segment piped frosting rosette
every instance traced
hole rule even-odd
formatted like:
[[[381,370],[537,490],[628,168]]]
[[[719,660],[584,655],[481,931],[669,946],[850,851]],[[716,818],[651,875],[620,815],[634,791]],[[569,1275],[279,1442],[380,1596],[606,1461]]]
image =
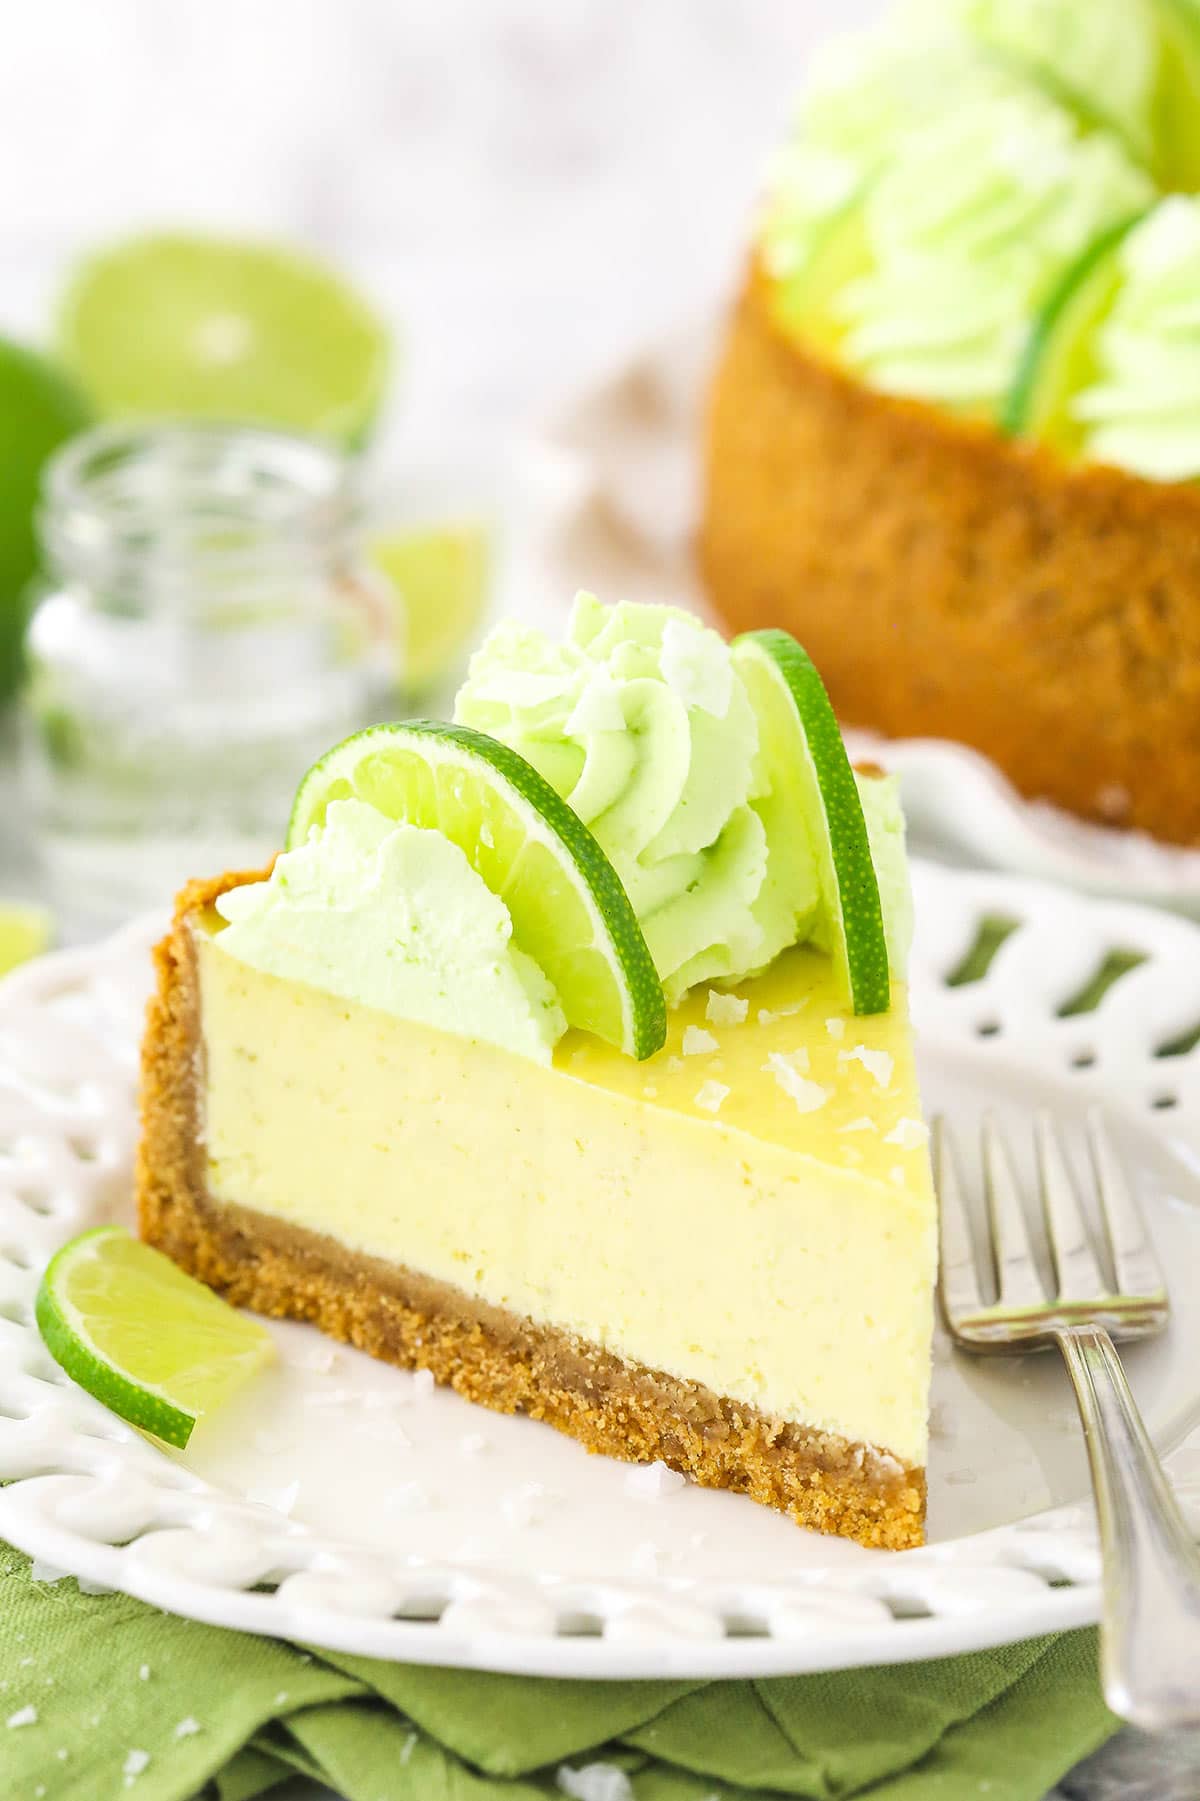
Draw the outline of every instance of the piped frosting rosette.
[[[583,593],[576,600],[564,642],[554,644],[535,628],[511,622],[497,628],[477,652],[456,704],[456,718],[509,744],[529,760],[588,825],[617,870],[641,925],[670,1000],[698,981],[738,977],[761,969],[783,949],[808,935],[819,903],[815,867],[807,847],[771,846],[765,816],[770,804],[758,768],[758,730],[749,699],[722,638],[687,612],[668,607],[605,606]]]

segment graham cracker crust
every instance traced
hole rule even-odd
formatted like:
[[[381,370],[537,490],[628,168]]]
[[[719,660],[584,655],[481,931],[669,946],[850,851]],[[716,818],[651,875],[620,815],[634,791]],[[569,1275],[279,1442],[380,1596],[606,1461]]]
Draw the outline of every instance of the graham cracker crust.
[[[708,403],[703,514],[698,547],[705,583],[717,612],[730,630],[782,624],[797,635],[817,662],[841,719],[895,737],[927,736],[961,741],[989,755],[1022,792],[1107,824],[1137,828],[1169,842],[1200,845],[1200,491],[1194,483],[1157,483],[1116,468],[1066,462],[1045,446],[1005,437],[990,424],[965,421],[926,403],[878,392],[793,342],[773,321],[764,275],[754,269],[728,329]]]
[[[330,1335],[400,1367],[426,1369],[465,1398],[503,1413],[524,1413],[567,1433],[593,1452],[635,1462],[662,1461],[703,1486],[739,1491],[807,1526],[879,1548],[903,1549],[923,1543],[925,1477],[870,1447],[783,1420],[467,1295],[449,1284],[349,1250],[335,1241],[208,1195],[202,1137],[202,1046],[196,964],[189,922],[227,888],[256,875],[228,876],[188,887],[179,898],[174,928],[156,949],[157,991],[150,1003],[143,1049],[142,1132],[136,1175],[141,1235],[229,1300],[270,1316],[310,1321]]]

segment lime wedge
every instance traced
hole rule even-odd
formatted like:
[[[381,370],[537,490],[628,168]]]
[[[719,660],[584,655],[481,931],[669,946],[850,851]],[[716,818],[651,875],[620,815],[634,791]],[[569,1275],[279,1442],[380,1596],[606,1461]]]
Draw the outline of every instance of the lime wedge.
[[[54,1358],[74,1381],[120,1417],[175,1446],[185,1447],[198,1417],[215,1410],[273,1356],[272,1341],[262,1324],[239,1312],[160,1253],[115,1225],[83,1232],[56,1253],[44,1273],[36,1299],[36,1318],[42,1337]]]
[[[210,418],[261,423],[330,436],[353,445],[365,439],[381,402],[388,360],[388,331],[360,297],[322,264],[295,251],[198,236],[174,235],[137,238],[100,252],[78,267],[62,303],[58,327],[61,354],[101,412],[109,416]]]
[[[1200,187],[1200,7],[1195,0],[1153,0],[1159,29],[1160,57],[1155,112],[1158,131],[1158,176],[1164,188],[1194,191]]]
[[[747,633],[734,640],[733,657],[755,710],[771,793],[790,797],[794,831],[809,836],[816,858],[825,928],[835,966],[842,972],[845,992],[855,1015],[887,1012],[891,1001],[889,965],[880,896],[858,787],[831,704],[818,671],[805,650],[784,630],[769,629]]]
[[[323,822],[330,801],[352,797],[365,801],[390,818],[440,831],[462,849],[489,888],[504,901],[512,918],[514,943],[537,962],[554,986],[569,1024],[598,1036],[639,1060],[651,1056],[665,1042],[666,1020],[662,986],[632,906],[613,867],[589,830],[539,773],[514,750],[469,727],[419,720],[373,727],[342,742],[317,763],[301,781],[288,830],[287,847],[292,850]]]
[[[24,962],[42,953],[49,945],[52,934],[51,917],[44,911],[35,907],[11,903],[0,903],[0,978]]]
[[[377,535],[368,543],[369,558],[391,583],[397,596],[398,619],[397,634],[400,687],[411,694],[425,691],[452,673],[484,616],[488,595],[489,539],[487,528],[482,522],[464,521]]]
[[[1038,438],[1069,454],[1079,449],[1083,428],[1071,417],[1070,402],[1095,377],[1095,336],[1113,303],[1120,284],[1119,249],[1130,230],[1145,216],[1142,212],[1111,227],[1096,238],[1066,272],[1032,324],[1010,391],[1001,411],[1000,428],[1008,435]]]
[[[866,193],[862,190],[825,225],[806,264],[792,276],[770,286],[769,303],[776,322],[783,330],[814,350],[835,357],[847,329],[847,321],[841,317],[838,304],[849,285],[869,272],[873,262],[866,227]]]
[[[0,524],[0,702],[17,686],[25,609],[24,592],[37,564],[34,519],[42,469],[51,452],[89,423],[89,410],[81,394],[59,371],[35,353],[0,339]]]

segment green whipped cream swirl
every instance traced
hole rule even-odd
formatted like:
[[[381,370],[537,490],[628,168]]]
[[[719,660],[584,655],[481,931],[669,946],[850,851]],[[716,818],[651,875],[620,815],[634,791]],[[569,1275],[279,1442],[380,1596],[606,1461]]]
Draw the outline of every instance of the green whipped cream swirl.
[[[217,910],[228,923],[218,936],[221,950],[256,968],[437,1029],[458,1034],[469,1017],[472,1036],[546,1064],[567,1026],[554,989],[536,962],[512,944],[512,922],[503,901],[491,892],[460,849],[440,832],[393,821],[363,801],[348,799],[331,802],[323,829],[301,846],[278,857],[269,879],[235,888],[218,899]]]
[[[784,281],[804,271],[827,226],[863,195],[903,139],[940,109],[947,93],[955,93],[958,104],[973,103],[1019,90],[1019,78],[1000,64],[981,57],[962,34],[883,30],[832,38],[815,53],[795,135],[774,153],[767,168],[757,235],[762,266],[775,280]]]
[[[637,915],[670,1000],[703,979],[736,978],[759,970],[809,931],[819,902],[815,863],[808,847],[778,847],[775,864],[788,863],[787,883],[778,880],[767,830],[755,715],[724,640],[690,614],[674,608],[621,603],[609,608],[585,593],[577,598],[564,642],[555,644],[534,627],[509,622],[498,627],[475,655],[456,703],[456,718],[512,746],[530,761],[589,826],[615,867]]]
[[[909,31],[957,29],[978,52],[1046,91],[1073,111],[1081,123],[1115,130],[1138,159],[1147,163],[1153,155],[1158,55],[1158,23],[1153,0],[913,0],[901,13],[901,25]]]
[[[866,197],[865,228],[873,267],[844,291],[839,304],[847,327],[842,349],[844,360],[882,390],[918,396],[965,412],[992,415],[1007,393],[1031,318],[1065,268],[1101,230],[1136,211],[1153,197],[1149,179],[1114,138],[1101,133],[1081,136],[1068,113],[1034,94],[1004,96],[950,112],[907,137]]]
[[[1119,285],[1114,303],[1096,339],[1097,380],[1076,397],[1071,410],[1085,428],[1085,453],[1091,461],[1113,464],[1159,482],[1200,479],[1200,200],[1174,195],[1162,201],[1125,239],[1119,248]]]

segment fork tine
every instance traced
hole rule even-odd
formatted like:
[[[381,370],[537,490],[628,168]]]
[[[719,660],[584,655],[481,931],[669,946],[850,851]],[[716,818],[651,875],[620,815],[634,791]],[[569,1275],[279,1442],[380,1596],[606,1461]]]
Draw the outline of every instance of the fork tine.
[[[1166,1284],[1137,1203],[1100,1111],[1092,1108],[1087,1122],[1090,1151],[1103,1215],[1107,1229],[1118,1290],[1127,1295],[1166,1300]]]
[[[1035,1122],[1039,1188],[1060,1298],[1067,1301],[1095,1300],[1107,1295],[1108,1287],[1092,1249],[1076,1190],[1068,1168],[1060,1136],[1049,1111],[1039,1110]]]
[[[958,1158],[945,1118],[937,1117],[933,1129],[933,1159],[940,1217],[940,1289],[944,1309],[950,1323],[957,1316],[979,1310],[985,1305],[979,1282],[969,1219],[965,1205]]]
[[[987,1114],[983,1128],[983,1154],[986,1196],[997,1278],[998,1298],[1006,1307],[1041,1306],[1046,1303],[1046,1294],[1035,1262],[1017,1182],[1001,1131],[994,1115]]]

